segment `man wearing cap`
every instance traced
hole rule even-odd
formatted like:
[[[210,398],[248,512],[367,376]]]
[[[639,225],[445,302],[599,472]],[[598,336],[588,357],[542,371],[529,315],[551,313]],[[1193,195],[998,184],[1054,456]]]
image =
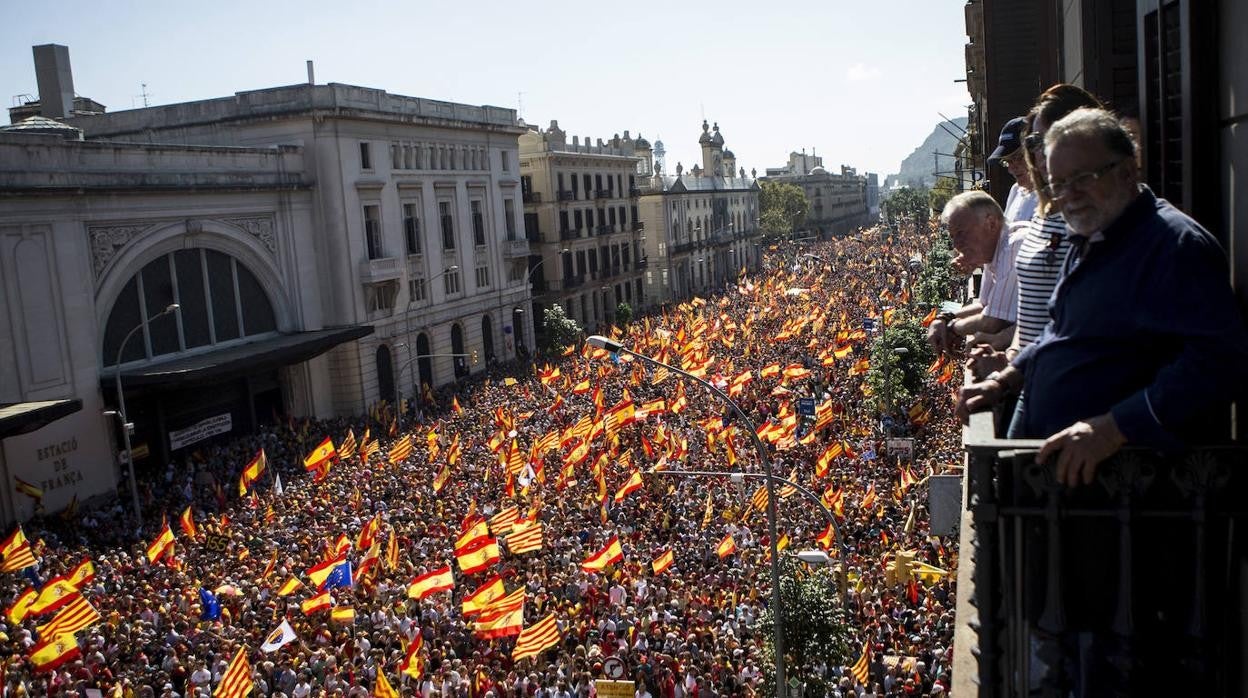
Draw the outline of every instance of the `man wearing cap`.
[[[1017,117],[1007,122],[1000,133],[998,145],[988,159],[989,164],[996,163],[1005,168],[1014,179],[1004,210],[1005,218],[1007,224],[1030,220],[1037,206],[1037,199],[1023,155],[1022,144],[1022,135],[1027,126],[1027,117]]]

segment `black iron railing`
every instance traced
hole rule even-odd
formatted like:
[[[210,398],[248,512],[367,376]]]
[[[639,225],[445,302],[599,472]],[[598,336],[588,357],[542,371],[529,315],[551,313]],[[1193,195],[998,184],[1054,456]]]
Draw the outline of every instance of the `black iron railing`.
[[[992,439],[990,426],[976,433],[974,422],[964,440],[968,458],[966,501],[974,531],[973,551],[963,551],[963,564],[973,565],[975,619],[957,619],[977,630],[978,695],[995,696],[1067,695],[1075,684],[1072,645],[1092,641],[1103,659],[1099,675],[1124,694],[1141,695],[1165,685],[1183,686],[1184,695],[1228,695],[1241,692],[1242,604],[1246,547],[1234,532],[1248,521],[1248,448],[1208,447],[1170,456],[1128,448],[1098,466],[1093,483],[1072,488],[1057,483],[1055,463],[1037,464],[1034,459],[1041,442]]]

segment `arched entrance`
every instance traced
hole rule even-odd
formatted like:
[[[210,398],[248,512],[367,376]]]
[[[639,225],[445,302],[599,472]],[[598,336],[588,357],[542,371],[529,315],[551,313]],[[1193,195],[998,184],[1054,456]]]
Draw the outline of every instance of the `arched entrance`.
[[[419,383],[416,387],[419,393],[423,395],[423,386],[428,386],[432,388],[434,384],[431,354],[431,346],[427,335],[422,332],[417,337],[416,343],[417,353],[417,362],[419,379]]]
[[[376,366],[380,398],[392,404],[397,404],[391,352],[389,345],[380,345],[376,352]]]
[[[481,322],[481,327],[483,347],[483,357],[486,362],[487,366],[496,362],[497,358],[494,349],[494,342],[492,326],[492,318],[488,315],[483,315]]]
[[[525,325],[524,308],[517,307],[512,310],[512,327],[515,350],[516,357],[522,360],[527,359],[528,355],[527,338],[527,329]]]
[[[457,380],[466,376],[469,374],[468,362],[467,357],[462,355],[466,354],[464,341],[463,330],[459,323],[454,323],[451,329],[452,353],[456,355],[454,358],[455,376]]]

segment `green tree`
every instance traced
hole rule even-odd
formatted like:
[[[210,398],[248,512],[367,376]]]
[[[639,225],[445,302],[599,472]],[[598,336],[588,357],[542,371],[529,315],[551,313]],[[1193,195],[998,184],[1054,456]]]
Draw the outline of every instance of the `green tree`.
[[[787,236],[799,227],[805,219],[809,208],[809,202],[801,188],[792,184],[764,181],[759,196],[760,223],[763,229],[773,235]]]
[[[923,265],[914,283],[912,297],[916,312],[924,313],[943,302],[956,298],[956,286],[960,280],[953,270],[952,263],[954,256],[951,241],[947,233],[942,231],[933,241],[924,259]]]
[[[583,329],[577,321],[567,316],[561,305],[555,304],[545,308],[543,316],[542,351],[549,354],[557,353],[567,346],[576,343],[583,334]]]
[[[895,411],[897,406],[906,405],[922,388],[926,370],[934,358],[933,352],[926,340],[926,329],[903,309],[897,309],[890,324],[884,327],[871,345],[870,367],[866,379],[872,393],[871,399],[878,413],[883,414]]]
[[[631,321],[633,317],[633,310],[630,304],[622,301],[618,303],[615,312],[615,322],[617,326],[622,327],[627,326]]]
[[[916,188],[904,187],[895,190],[882,200],[881,209],[885,218],[890,225],[895,225],[899,217],[904,217],[908,219],[925,221],[930,218],[930,210],[929,191],[925,188]]]
[[[929,194],[929,200],[930,210],[939,214],[944,208],[949,199],[956,195],[957,191],[957,182],[954,178],[948,177],[938,177],[935,185],[931,190]]]
[[[848,617],[840,603],[835,577],[831,567],[823,564],[813,571],[804,563],[786,556],[781,562],[780,606],[785,638],[786,672],[789,680],[796,679],[805,684],[804,698],[822,698],[829,693],[827,686],[810,668],[821,663],[838,665],[850,663],[857,658],[853,647]],[[774,613],[769,607],[759,618],[757,632],[763,633],[765,640],[763,666],[765,680],[762,684],[764,695],[775,697],[775,681]]]

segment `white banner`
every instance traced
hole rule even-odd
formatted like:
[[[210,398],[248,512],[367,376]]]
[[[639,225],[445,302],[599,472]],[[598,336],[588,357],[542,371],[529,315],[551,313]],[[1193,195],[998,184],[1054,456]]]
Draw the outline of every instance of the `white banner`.
[[[169,433],[170,450],[176,450],[212,436],[229,432],[232,428],[232,418],[229,412],[205,419],[189,427]]]

